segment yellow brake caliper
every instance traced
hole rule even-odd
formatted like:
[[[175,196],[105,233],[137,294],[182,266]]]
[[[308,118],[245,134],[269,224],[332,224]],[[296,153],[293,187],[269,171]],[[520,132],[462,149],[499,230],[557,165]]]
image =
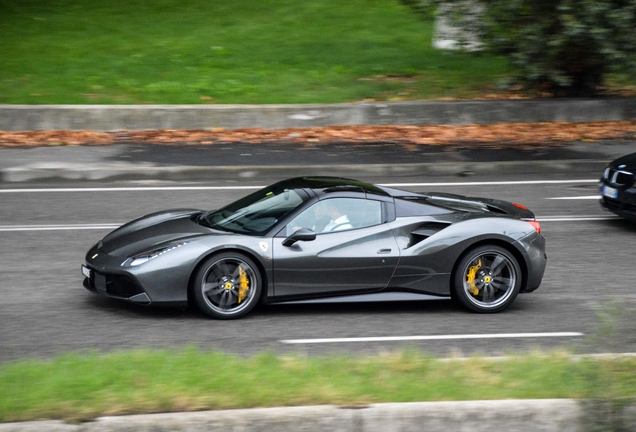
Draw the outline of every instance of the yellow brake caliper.
[[[249,289],[249,280],[247,276],[245,271],[243,270],[241,266],[239,266],[239,288],[238,303],[240,304],[245,298]]]
[[[475,279],[477,271],[481,268],[482,264],[481,260],[479,260],[477,264],[477,265],[469,267],[469,269],[467,275],[467,282],[469,285],[469,292],[473,295],[475,296],[479,294],[479,290],[476,286],[475,283]]]

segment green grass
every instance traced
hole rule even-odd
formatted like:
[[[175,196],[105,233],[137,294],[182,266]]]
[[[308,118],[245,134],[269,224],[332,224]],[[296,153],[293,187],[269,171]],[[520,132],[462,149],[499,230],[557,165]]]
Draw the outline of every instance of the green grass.
[[[0,0],[0,103],[46,104],[185,103],[317,103],[358,101],[366,99],[391,100],[476,97],[487,92],[508,74],[506,60],[496,57],[436,51],[431,46],[433,23],[425,21],[397,0],[311,0],[152,0],[107,1],[103,0]]]
[[[50,361],[31,360],[0,365],[0,422],[53,418],[79,420],[104,415],[174,411],[321,404],[342,404],[349,405],[386,402],[538,398],[636,397],[636,358],[608,361],[590,360],[573,361],[567,354],[531,354],[498,361],[479,358],[445,361],[431,358],[414,351],[370,357],[330,356],[323,357],[283,356],[263,354],[248,358],[191,349],[176,351],[135,351],[106,354],[67,354]]]

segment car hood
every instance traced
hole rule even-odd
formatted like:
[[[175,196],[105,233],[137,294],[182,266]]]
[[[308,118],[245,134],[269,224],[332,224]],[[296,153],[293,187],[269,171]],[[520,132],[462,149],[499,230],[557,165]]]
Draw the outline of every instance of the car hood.
[[[632,171],[636,171],[636,152],[628,155],[623,156],[611,162],[610,165],[615,168],[622,167],[618,169],[626,169]]]
[[[208,235],[217,232],[193,222],[193,217],[201,213],[201,210],[189,209],[176,209],[159,212],[144,216],[126,224],[113,231],[101,240],[98,246],[100,251],[114,256],[128,256],[149,251],[164,244],[205,234]]]

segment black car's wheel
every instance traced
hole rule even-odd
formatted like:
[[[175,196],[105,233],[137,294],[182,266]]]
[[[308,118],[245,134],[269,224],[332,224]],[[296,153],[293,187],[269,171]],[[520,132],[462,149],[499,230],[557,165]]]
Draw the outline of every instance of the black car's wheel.
[[[517,261],[512,254],[505,249],[494,245],[476,247],[465,254],[458,264],[453,279],[454,298],[471,311],[482,313],[491,313],[498,312],[508,307],[515,299],[519,292],[522,280],[521,270]]]
[[[258,268],[250,258],[238,253],[224,253],[208,258],[200,267],[195,276],[194,295],[197,304],[203,312],[215,318],[222,319],[234,319],[244,316],[254,308],[260,298],[262,279]]]

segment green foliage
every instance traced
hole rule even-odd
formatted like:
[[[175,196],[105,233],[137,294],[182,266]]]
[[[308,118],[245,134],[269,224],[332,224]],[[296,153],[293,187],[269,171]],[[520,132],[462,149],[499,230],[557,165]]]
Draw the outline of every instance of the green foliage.
[[[0,422],[53,418],[83,420],[105,415],[279,406],[329,404],[356,405],[380,402],[401,402],[455,400],[483,400],[537,398],[587,398],[601,395],[596,388],[604,382],[612,382],[612,396],[629,399],[636,396],[636,358],[625,358],[609,361],[588,358],[574,361],[568,353],[527,353],[501,360],[479,358],[437,360],[414,350],[378,356],[362,356],[334,355],[318,357],[264,353],[248,358],[216,352],[204,352],[194,348],[167,351],[143,350],[106,353],[69,353],[48,361],[30,360],[0,365]]]
[[[634,68],[636,64],[636,0],[478,0],[483,7],[478,18],[472,21],[478,23],[480,37],[488,49],[495,53],[507,56],[518,75],[520,81],[528,87],[546,90],[560,96],[592,95],[598,91],[608,73]],[[466,14],[475,13],[475,9],[468,6],[471,2],[464,0],[423,0],[452,6],[440,9],[440,13],[446,13],[451,21],[461,26],[466,20]]]
[[[324,103],[357,101],[366,99],[383,100],[423,99],[440,97],[471,98],[480,94],[485,87],[507,73],[506,59],[489,57],[477,58],[466,54],[441,52],[431,48],[433,22],[422,20],[397,0],[314,0],[306,2],[293,0],[165,0],[116,2],[103,0],[0,0],[0,103],[32,104],[237,103]]]
[[[429,0],[400,0],[401,3],[407,6],[417,13],[423,20],[433,20],[436,15],[437,5],[433,1]]]

